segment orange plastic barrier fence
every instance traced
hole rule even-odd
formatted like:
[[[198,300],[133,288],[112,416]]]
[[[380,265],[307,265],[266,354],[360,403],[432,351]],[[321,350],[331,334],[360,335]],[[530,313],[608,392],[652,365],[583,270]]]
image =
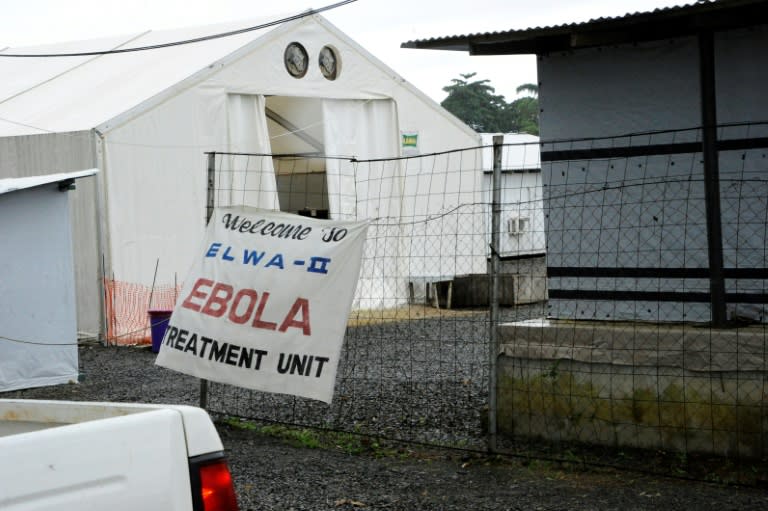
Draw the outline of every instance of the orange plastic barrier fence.
[[[147,344],[151,343],[151,328],[149,314],[149,310],[173,310],[181,289],[181,285],[157,285],[153,287],[114,280],[105,280],[107,326],[107,343],[114,345],[128,345]]]

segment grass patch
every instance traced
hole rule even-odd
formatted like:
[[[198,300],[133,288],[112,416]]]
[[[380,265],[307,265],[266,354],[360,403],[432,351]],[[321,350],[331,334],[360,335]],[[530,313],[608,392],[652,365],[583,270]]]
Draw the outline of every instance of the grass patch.
[[[412,451],[387,445],[379,440],[371,437],[350,433],[304,428],[275,424],[259,424],[253,421],[231,417],[222,420],[221,422],[232,428],[251,431],[257,434],[279,439],[295,447],[318,449],[334,449],[350,454],[357,455],[361,454],[372,455],[379,457],[387,457],[409,455]]]

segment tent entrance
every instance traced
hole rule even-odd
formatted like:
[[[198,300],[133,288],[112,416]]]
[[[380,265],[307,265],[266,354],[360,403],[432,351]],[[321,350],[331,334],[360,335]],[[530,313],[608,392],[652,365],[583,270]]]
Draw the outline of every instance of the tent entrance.
[[[294,213],[305,216],[324,219],[330,218],[326,161],[323,157],[325,153],[323,126],[323,114],[322,99],[273,96],[265,98],[265,114],[272,155],[280,207],[282,211]]]
[[[256,171],[234,173],[231,178],[232,202],[272,209],[278,205],[281,211],[321,218],[348,219],[382,217],[400,211],[397,203],[401,187],[398,165],[396,161],[376,166],[375,174],[369,175],[369,166],[361,168],[352,162],[353,158],[389,158],[399,155],[399,135],[395,102],[390,99],[363,100],[229,94],[229,131],[231,152],[248,155],[248,170],[257,167]],[[392,199],[381,204],[381,195]]]

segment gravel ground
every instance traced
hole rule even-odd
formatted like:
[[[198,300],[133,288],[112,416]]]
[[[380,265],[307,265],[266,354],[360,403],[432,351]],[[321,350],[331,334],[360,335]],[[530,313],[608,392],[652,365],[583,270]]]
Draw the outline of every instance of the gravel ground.
[[[295,424],[305,424],[395,439],[484,450],[486,445],[484,425],[487,421],[488,359],[488,318],[486,314],[465,312],[395,321],[379,321],[348,328],[337,376],[333,402],[329,405],[316,401],[288,396],[262,393],[225,385],[211,384],[211,410],[227,414]]]
[[[633,472],[576,468],[551,463],[493,459],[454,451],[418,450],[414,447],[399,450],[401,455],[375,456],[381,452],[372,448],[368,454],[351,454],[339,448],[313,449],[293,446],[282,440],[220,422],[218,426],[229,457],[242,510],[558,510],[751,510],[768,510],[768,493],[763,489],[725,486],[642,475]],[[2,397],[197,404],[200,384],[194,379],[154,366],[154,354],[144,348],[107,348],[95,345],[80,347],[80,362],[84,380],[81,384],[58,386],[6,393]]]

